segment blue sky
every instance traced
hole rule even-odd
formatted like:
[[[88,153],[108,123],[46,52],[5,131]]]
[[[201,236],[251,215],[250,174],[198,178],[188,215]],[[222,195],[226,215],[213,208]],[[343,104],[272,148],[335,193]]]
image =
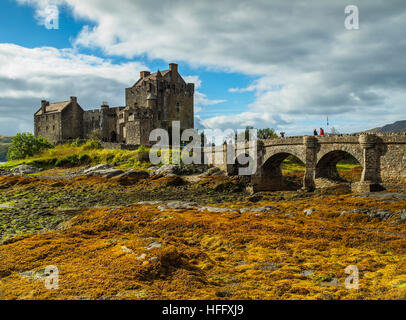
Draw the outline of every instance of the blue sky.
[[[225,1],[215,6],[212,0],[192,2],[182,0],[145,2],[122,0],[119,7],[107,0],[82,1],[76,0],[1,0],[0,9],[0,134],[14,134],[19,131],[32,131],[32,114],[38,108],[40,99],[63,100],[74,94],[85,109],[97,107],[103,100],[121,106],[124,102],[124,89],[138,79],[139,71],[146,68],[152,71],[168,69],[168,62],[178,62],[180,73],[189,81],[196,82],[196,126],[211,128],[243,128],[248,124],[258,128],[271,127],[291,135],[310,134],[314,128],[326,127],[326,116],[329,114],[330,124],[343,133],[363,130],[405,118],[404,107],[404,43],[400,29],[404,30],[405,4],[401,1],[393,0],[393,7],[384,6],[378,1],[354,1],[360,8],[361,29],[349,31],[343,27],[345,16],[342,1],[319,2],[311,0],[305,8],[296,0],[288,4],[283,1]],[[59,30],[48,30],[44,24],[44,9],[55,4],[59,10]]]

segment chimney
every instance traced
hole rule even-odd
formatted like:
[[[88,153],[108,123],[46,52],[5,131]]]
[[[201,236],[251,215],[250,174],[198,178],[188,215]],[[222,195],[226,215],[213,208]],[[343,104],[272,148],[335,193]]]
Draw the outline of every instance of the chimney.
[[[48,104],[46,100],[42,100],[41,103],[41,109],[43,114],[46,113],[46,107]]]
[[[175,73],[178,73],[178,64],[172,63],[170,63],[169,66],[169,70]]]
[[[140,78],[142,78],[146,77],[150,75],[150,72],[148,71],[141,71],[140,74]]]
[[[71,96],[70,99],[71,102],[77,103],[77,97]]]
[[[109,106],[108,102],[104,101],[103,101],[101,106],[101,110],[108,110],[109,108]]]

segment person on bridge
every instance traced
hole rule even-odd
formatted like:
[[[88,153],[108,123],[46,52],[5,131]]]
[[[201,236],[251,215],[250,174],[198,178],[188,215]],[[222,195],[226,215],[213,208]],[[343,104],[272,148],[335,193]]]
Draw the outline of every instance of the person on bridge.
[[[317,137],[318,133],[316,129],[315,128],[313,133],[315,137],[316,135]]]
[[[320,136],[324,136],[324,129],[322,128],[320,128]]]

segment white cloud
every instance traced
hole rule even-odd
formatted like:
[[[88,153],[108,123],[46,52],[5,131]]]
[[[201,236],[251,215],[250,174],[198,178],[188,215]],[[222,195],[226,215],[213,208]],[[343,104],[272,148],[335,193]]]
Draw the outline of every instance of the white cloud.
[[[259,126],[266,118],[272,125],[272,119],[303,119],[310,115],[320,118],[327,114],[346,117],[350,119],[369,119],[371,126],[379,113],[391,121],[404,117],[403,107],[406,101],[406,96],[403,92],[406,84],[406,68],[404,32],[406,25],[406,8],[403,0],[392,0],[389,6],[379,0],[355,0],[351,3],[360,7],[360,31],[349,31],[344,28],[344,3],[340,0],[323,1],[319,0],[299,1],[273,0],[191,1],[187,0],[155,1],[120,0],[120,5],[111,0],[60,0],[71,8],[75,16],[92,22],[85,27],[74,42],[78,46],[101,48],[107,54],[129,57],[144,56],[171,61],[185,62],[194,67],[204,67],[210,70],[242,73],[257,76],[258,80],[246,87],[228,89],[232,93],[254,92],[255,100],[234,122],[245,117]],[[198,107],[223,102],[209,100],[199,90],[196,99]],[[224,116],[205,121],[210,124],[224,125],[230,122],[230,116]],[[44,1],[17,0],[26,3],[36,4],[39,12]]]
[[[257,128],[265,128],[272,127],[276,129],[283,125],[287,125],[289,122],[277,115],[271,115],[270,113],[242,112],[244,113],[233,115],[225,115],[217,116],[207,119],[200,119],[200,122],[204,127],[212,129],[219,128],[224,129],[228,128],[235,129],[239,129],[244,128],[247,126],[254,126]]]
[[[113,105],[124,105],[124,88],[132,85],[140,71],[146,69],[145,65],[135,62],[120,64],[113,64],[107,60],[88,55],[78,54],[73,50],[65,49],[61,50],[46,47],[30,49],[12,44],[0,44],[0,105],[1,117],[0,121],[2,134],[13,134],[18,130],[32,129],[32,115],[39,107],[41,98],[54,101],[68,100],[70,96],[77,96],[82,107],[86,109],[98,107],[102,101],[107,101]],[[10,122],[8,117],[15,120]]]
[[[64,0],[16,0],[18,4],[25,5],[31,5],[36,7],[36,11],[35,16],[37,20],[40,25],[48,25],[51,21],[48,19],[57,18],[58,18],[58,12],[55,12],[54,8],[56,8],[64,3]]]

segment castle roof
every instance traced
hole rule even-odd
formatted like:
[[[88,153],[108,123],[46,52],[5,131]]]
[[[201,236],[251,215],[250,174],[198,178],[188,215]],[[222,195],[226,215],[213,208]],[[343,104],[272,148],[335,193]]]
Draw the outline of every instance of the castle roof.
[[[72,101],[65,101],[61,102],[51,103],[50,104],[46,106],[46,109],[45,114],[54,113],[62,112],[62,110],[66,108],[71,102]],[[41,108],[34,114],[37,115],[42,115],[43,113],[42,108]]]

